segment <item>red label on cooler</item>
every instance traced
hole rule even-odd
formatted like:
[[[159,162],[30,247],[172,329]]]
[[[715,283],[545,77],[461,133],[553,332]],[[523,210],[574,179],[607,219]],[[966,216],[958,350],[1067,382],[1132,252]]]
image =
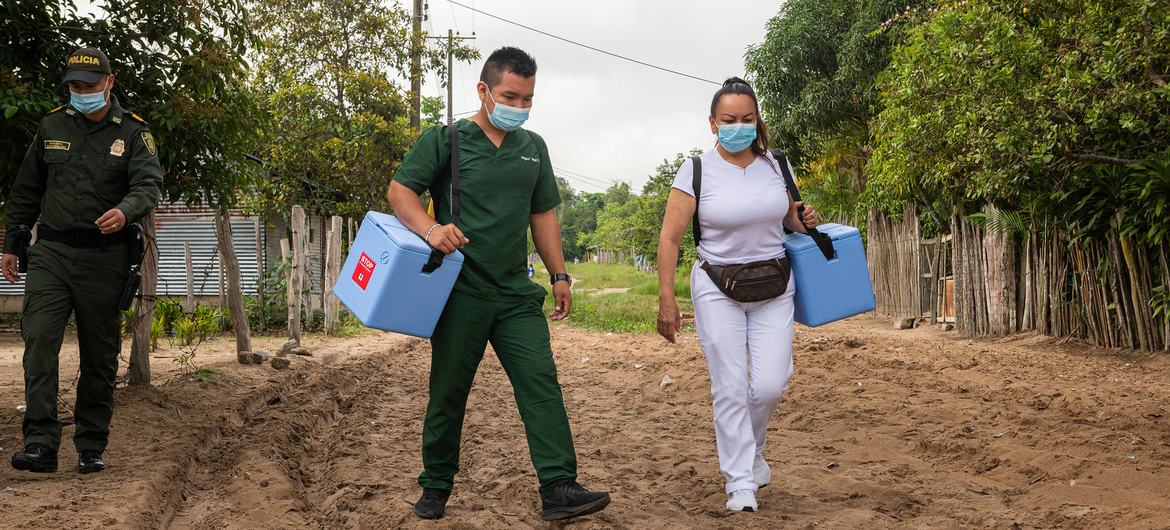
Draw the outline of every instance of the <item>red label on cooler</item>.
[[[373,272],[376,265],[374,261],[363,252],[360,257],[352,277],[353,281],[364,291],[367,287]]]

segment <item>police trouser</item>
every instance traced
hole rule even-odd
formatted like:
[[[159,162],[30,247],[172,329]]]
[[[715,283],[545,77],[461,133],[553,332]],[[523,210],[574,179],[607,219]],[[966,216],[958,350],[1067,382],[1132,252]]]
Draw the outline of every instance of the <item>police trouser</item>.
[[[71,314],[75,314],[80,356],[80,375],[74,412],[76,428],[74,442],[77,450],[105,450],[113,409],[113,395],[121,342],[121,315],[118,309],[119,298],[128,273],[127,245],[117,244],[102,248],[77,248],[60,243],[41,240],[29,249],[29,263],[21,325],[25,346],[23,361],[27,411],[22,425],[25,444],[40,443],[59,449],[62,426],[57,416],[58,386],[59,377],[58,362],[65,329]]]
[[[418,479],[421,487],[450,490],[459,465],[460,442],[468,395],[487,344],[491,343],[511,383],[526,433],[530,456],[538,475],[542,495],[548,495],[559,482],[576,478],[576,460],[570,429],[551,349],[548,325],[543,314],[541,300],[511,301],[486,300],[457,292],[451,295],[433,335],[428,407],[423,432],[423,454],[424,470]]]

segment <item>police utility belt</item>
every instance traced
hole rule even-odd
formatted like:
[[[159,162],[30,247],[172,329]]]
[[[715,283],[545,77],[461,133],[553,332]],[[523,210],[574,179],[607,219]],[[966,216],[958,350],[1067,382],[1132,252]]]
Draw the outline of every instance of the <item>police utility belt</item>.
[[[127,249],[130,267],[126,282],[123,287],[118,308],[123,311],[128,310],[137,294],[141,280],[141,267],[145,252],[145,247],[140,226],[132,223],[121,231],[111,234],[104,234],[93,231],[60,231],[50,228],[43,224],[38,225],[37,231],[38,239],[59,243],[78,248],[104,248],[115,245],[127,245]]]
[[[129,243],[135,237],[130,227],[137,227],[137,225],[131,225],[125,230],[111,234],[105,234],[95,231],[57,231],[41,223],[37,228],[38,239],[59,243],[78,248],[103,248],[114,245]]]

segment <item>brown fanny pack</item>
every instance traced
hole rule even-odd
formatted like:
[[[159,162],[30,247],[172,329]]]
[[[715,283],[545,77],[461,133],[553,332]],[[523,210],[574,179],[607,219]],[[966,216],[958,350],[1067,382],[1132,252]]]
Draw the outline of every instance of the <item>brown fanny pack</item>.
[[[786,292],[790,276],[790,264],[787,257],[738,265],[719,266],[704,262],[701,267],[721,291],[733,300],[743,303],[758,302],[778,297]]]

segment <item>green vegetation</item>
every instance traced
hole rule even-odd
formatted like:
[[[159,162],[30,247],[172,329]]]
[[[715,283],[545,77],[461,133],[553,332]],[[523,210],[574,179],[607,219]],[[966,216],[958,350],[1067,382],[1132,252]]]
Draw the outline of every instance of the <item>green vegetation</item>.
[[[871,216],[901,217],[904,212],[919,212],[920,231],[926,238],[945,233],[969,242],[968,250],[982,248],[982,230],[1005,235],[1004,274],[1018,275],[1019,292],[1008,293],[1026,301],[1019,328],[1084,337],[1102,345],[1153,348],[1170,340],[1165,289],[1170,288],[1170,226],[1165,221],[1170,193],[1170,42],[1170,18],[1164,0],[950,1],[936,0],[789,0],[770,24],[766,40],[747,54],[747,60],[779,144],[792,154],[808,199],[827,214],[863,226]],[[965,301],[957,309],[979,321],[982,302]],[[1146,323],[1164,319],[1160,335]]]
[[[658,281],[656,275],[640,271],[629,265],[588,264],[569,265],[570,273],[575,277],[573,309],[565,324],[601,332],[655,332],[658,306]],[[675,292],[682,312],[692,312],[690,296],[689,277],[682,274],[676,281]],[[545,302],[546,313],[552,310],[551,295]],[[536,279],[548,277],[544,270],[537,272]]]
[[[936,2],[917,0],[788,0],[769,24],[766,39],[747,53],[746,66],[753,77],[775,144],[787,153],[797,171],[803,196],[829,219],[839,219],[863,227],[868,207],[860,199],[865,189],[871,121],[882,107],[875,79],[889,64],[891,49],[903,40],[904,29],[913,26],[912,14],[929,7]]]

